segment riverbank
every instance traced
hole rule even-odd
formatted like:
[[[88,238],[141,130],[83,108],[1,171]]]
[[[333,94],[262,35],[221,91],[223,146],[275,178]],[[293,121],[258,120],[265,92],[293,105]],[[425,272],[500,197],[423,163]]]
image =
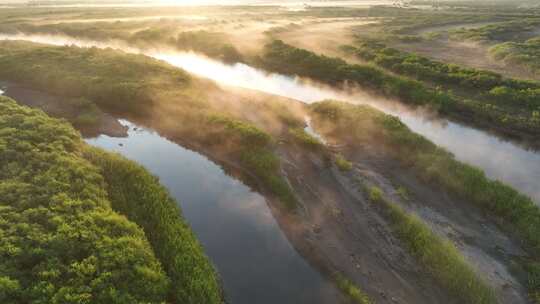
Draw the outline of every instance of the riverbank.
[[[171,66],[139,56],[129,55],[121,60],[134,60],[138,69],[154,71],[152,77],[179,82],[175,85],[161,87],[162,82],[150,82],[145,91],[130,99],[123,95],[125,82],[138,89],[142,85],[132,73],[125,73],[122,78],[124,85],[112,88],[107,94],[114,97],[117,92],[133,107],[137,103],[148,110],[143,112],[127,107],[122,115],[139,125],[149,127],[169,138],[217,160],[231,163],[242,170],[241,178],[246,184],[253,185],[265,195],[278,213],[276,217],[296,248],[332,279],[336,273],[342,273],[375,300],[391,303],[392,298],[414,303],[445,303],[454,299],[422,270],[423,266],[406,248],[402,241],[397,239],[389,225],[367,199],[349,187],[344,187],[341,181],[357,170],[357,162],[346,163],[345,158],[354,159],[346,154],[340,170],[331,164],[338,158],[331,152],[320,153],[304,135],[298,133],[299,128],[305,127],[305,117],[311,113],[304,105],[285,99],[254,92],[233,92],[183,72],[173,71]],[[99,94],[104,109],[115,109],[117,114],[119,106]],[[502,295],[520,303],[519,281],[514,289],[519,292]],[[98,60],[101,50],[92,49],[93,60],[102,64],[102,60]],[[471,261],[493,261],[484,253]],[[107,50],[106,54],[112,58],[121,57],[121,52]],[[72,90],[70,94],[86,96],[86,91]],[[86,54],[87,50],[74,49],[69,52]],[[501,281],[491,280],[490,284],[496,289]],[[101,70],[93,67],[97,75],[105,76]],[[377,117],[388,117],[372,109]],[[65,69],[62,75],[70,75],[71,69]],[[53,61],[57,67],[65,61]],[[172,75],[181,75],[181,78],[168,78]],[[366,247],[365,243],[370,243],[371,251]],[[486,251],[476,245],[475,250]],[[370,140],[360,142],[370,144]],[[276,185],[274,177],[280,181]],[[44,83],[37,82],[38,87]]]
[[[1,150],[0,164],[5,170],[0,191],[4,199],[0,227],[4,236],[2,247],[6,258],[1,261],[3,271],[1,279],[3,288],[0,300],[9,303],[33,302],[76,301],[83,303],[108,303],[117,301],[155,303],[170,301],[186,303],[222,303],[222,295],[215,271],[167,192],[146,170],[123,158],[90,148],[67,122],[49,117],[41,111],[22,106],[8,97],[0,97],[0,124],[2,128],[1,141],[5,144]],[[129,193],[145,201],[130,205],[136,201],[122,202],[118,197],[127,194],[109,181],[122,177],[121,171],[126,169],[136,173],[139,180]],[[96,162],[106,161],[114,173],[89,162],[89,158]],[[144,209],[152,214],[151,218],[135,216]],[[161,209],[174,210],[167,215],[155,211]],[[21,229],[32,234],[30,238]],[[177,249],[166,252],[169,247]]]
[[[20,104],[35,108],[39,108],[49,115],[55,117],[64,118],[74,125],[81,133],[84,137],[91,137],[103,134],[118,137],[126,136],[127,129],[119,123],[117,119],[112,115],[99,110],[91,102],[84,100],[68,100],[66,97],[58,96],[41,91],[35,90],[26,86],[11,82],[0,81],[0,87],[3,91],[3,94],[16,100]]]

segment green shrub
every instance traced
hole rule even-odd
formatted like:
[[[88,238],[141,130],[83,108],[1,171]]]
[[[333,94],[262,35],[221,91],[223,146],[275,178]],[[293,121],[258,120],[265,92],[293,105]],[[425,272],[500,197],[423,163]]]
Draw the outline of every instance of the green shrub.
[[[322,142],[320,140],[309,134],[302,128],[293,128],[289,129],[289,134],[299,143],[310,150],[317,151],[321,150],[324,146]]]
[[[79,134],[66,123],[48,117],[42,112],[17,105],[13,100],[0,96],[0,198],[0,270],[0,303],[163,303],[169,290],[169,282],[142,229],[111,209],[103,178],[97,168],[80,156],[85,145]]]
[[[342,156],[342,155],[339,154],[335,156],[335,163],[339,170],[344,171],[349,171],[353,168],[353,164]]]
[[[383,197],[383,193],[381,189],[377,187],[371,187],[369,190],[369,199],[373,202],[381,202]]]
[[[292,210],[296,207],[296,199],[289,185],[281,175],[281,167],[279,157],[275,155],[272,146],[274,142],[272,136],[253,125],[253,124],[222,115],[213,114],[207,119],[212,128],[218,128],[217,135],[221,138],[227,138],[227,142],[232,145],[232,153],[239,161],[241,166],[249,172],[255,175],[263,185],[275,195],[284,205],[287,209]],[[216,144],[215,139],[212,144]]]
[[[401,101],[415,106],[426,105],[442,114],[470,122],[469,117],[475,117],[475,122],[483,126],[488,125],[501,130],[501,125],[515,132],[537,133],[540,128],[540,124],[527,113],[522,114],[524,105],[535,108],[538,104],[538,95],[539,83],[510,79],[503,79],[498,74],[439,63],[413,55],[407,56],[394,49],[390,49],[379,43],[370,43],[369,48],[364,48],[360,52],[365,59],[370,60],[383,67],[390,68],[405,75],[414,75],[420,79],[435,80],[445,84],[454,83],[480,89],[485,93],[481,95],[482,100],[457,98],[451,91],[440,88],[431,88],[417,80],[391,74],[370,65],[348,64],[341,59],[328,57],[290,46],[277,39],[265,46],[263,55],[257,63],[267,69],[283,73],[310,77],[334,85],[340,85],[349,80],[383,95],[397,98]],[[494,99],[489,96],[489,91],[498,85],[509,86],[515,93],[515,98],[519,102],[492,104],[484,101]]]
[[[85,98],[92,101],[103,110],[135,114],[145,114],[154,104],[153,91],[162,91],[170,86],[184,87],[190,82],[190,77],[183,71],[151,58],[141,55],[132,55],[110,49],[45,46],[35,44],[10,41],[2,41],[0,45],[0,78],[26,84],[31,86],[70,99]]]
[[[191,50],[202,53],[210,57],[218,58],[226,62],[242,62],[242,56],[234,46],[228,41],[223,33],[215,32],[210,32],[202,30],[198,31],[188,31],[179,33],[176,39],[173,43],[177,48],[185,50]]]
[[[540,37],[535,37],[537,38],[530,39],[524,42],[507,42],[495,45],[489,50],[491,56],[498,60],[500,60],[509,65],[520,65],[536,75],[540,74]]]
[[[339,289],[346,295],[355,303],[360,304],[369,304],[373,303],[367,295],[358,287],[352,282],[340,273],[334,275],[334,279]]]
[[[209,122],[214,125],[219,125],[225,127],[225,131],[231,136],[238,138],[244,146],[257,147],[265,147],[272,143],[272,137],[258,128],[251,124],[243,121],[222,115],[213,115],[209,118]]]
[[[244,167],[254,173],[264,184],[284,205],[287,209],[292,210],[296,209],[297,201],[288,183],[281,177],[280,168],[280,159],[271,151],[265,149],[257,148],[255,149],[244,149],[241,153],[240,161]]]
[[[222,296],[218,276],[189,227],[183,218],[177,204],[158,180],[142,167],[116,154],[107,153],[95,148],[86,148],[84,156],[99,168],[106,182],[112,208],[116,211],[127,216],[129,220],[143,228],[154,251],[171,281],[170,299],[177,303],[222,303]]]
[[[450,38],[456,40],[462,41],[465,40],[469,40],[481,42],[489,42],[506,40],[509,35],[514,38],[518,38],[521,34],[536,30],[535,29],[540,24],[540,20],[537,18],[522,18],[524,19],[486,25],[486,26],[474,28],[465,28],[453,30],[450,33]]]

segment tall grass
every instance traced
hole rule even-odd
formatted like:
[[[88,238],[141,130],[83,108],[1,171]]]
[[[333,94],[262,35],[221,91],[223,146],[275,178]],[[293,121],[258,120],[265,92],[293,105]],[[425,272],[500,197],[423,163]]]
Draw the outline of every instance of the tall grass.
[[[209,119],[210,128],[218,128],[218,133],[221,138],[226,140],[231,146],[232,153],[243,167],[256,176],[270,192],[276,196],[287,210],[295,210],[297,202],[292,190],[281,174],[281,165],[279,157],[274,153],[274,147],[275,141],[272,136],[250,123],[239,120],[228,116],[214,114]]]
[[[531,119],[530,115],[515,115],[514,111],[510,111],[506,108],[499,105],[461,98],[452,93],[452,91],[439,88],[432,88],[419,81],[402,76],[389,73],[381,69],[371,65],[349,64],[343,60],[316,54],[307,50],[296,48],[277,40],[266,45],[264,55],[258,60],[258,64],[267,69],[287,74],[305,76],[333,85],[340,85],[346,82],[353,82],[384,96],[395,98],[412,106],[427,106],[443,115],[450,116],[459,120],[484,126],[488,126],[506,133],[518,134],[525,133],[536,134],[540,127],[539,120]],[[533,105],[537,104],[538,90],[511,90],[524,96],[519,98],[523,103]],[[476,75],[473,80],[479,83],[490,82],[491,78],[485,75]],[[515,105],[512,110],[521,109]],[[474,116],[474,120],[469,119]]]
[[[390,219],[392,228],[400,239],[404,242],[412,255],[417,258],[422,265],[424,265],[428,273],[436,279],[438,283],[446,289],[454,296],[467,303],[482,304],[497,303],[492,289],[482,281],[453,244],[449,241],[441,239],[425,224],[416,216],[408,214],[399,206],[385,199],[380,189],[376,187],[371,187],[368,192],[370,200],[374,203],[380,204],[383,208],[385,215]]]
[[[155,253],[172,282],[169,300],[175,303],[190,303],[194,304],[205,303],[222,303],[222,295],[218,275],[206,256],[187,223],[185,222],[175,201],[157,179],[142,167],[116,154],[108,153],[96,148],[88,147],[84,152],[84,156],[100,169],[107,186],[107,190],[113,209],[118,212],[127,216],[129,220],[142,227]]]

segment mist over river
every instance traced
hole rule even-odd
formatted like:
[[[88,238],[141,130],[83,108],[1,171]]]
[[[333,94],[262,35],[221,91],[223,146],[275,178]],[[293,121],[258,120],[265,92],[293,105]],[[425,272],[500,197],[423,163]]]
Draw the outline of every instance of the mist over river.
[[[263,92],[287,97],[308,103],[329,99],[335,99],[357,104],[367,103],[387,113],[398,116],[411,129],[451,152],[461,161],[483,169],[490,178],[497,179],[510,185],[533,198],[536,202],[540,204],[540,153],[526,149],[516,143],[504,140],[487,132],[439,118],[435,119],[430,115],[419,111],[412,111],[395,103],[369,96],[357,88],[353,90],[339,90],[307,80],[268,72],[240,63],[230,65],[190,52],[182,52],[167,50],[141,50],[119,42],[101,42],[75,39],[61,36],[37,35],[20,35],[0,35],[0,40],[23,40],[54,45],[73,45],[81,47],[116,48],[131,53],[143,54],[161,60],[199,76],[211,79],[221,84],[257,90]]]

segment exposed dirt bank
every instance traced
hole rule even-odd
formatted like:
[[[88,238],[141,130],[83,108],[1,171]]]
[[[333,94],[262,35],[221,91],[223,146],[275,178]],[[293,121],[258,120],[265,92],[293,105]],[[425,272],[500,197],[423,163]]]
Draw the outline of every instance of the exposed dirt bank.
[[[342,150],[355,164],[354,174],[356,178],[350,179],[340,179],[343,186],[354,191],[355,179],[359,179],[366,183],[381,188],[389,198],[409,212],[414,213],[426,223],[440,236],[453,242],[477,272],[479,276],[486,280],[496,293],[500,303],[528,303],[527,292],[523,284],[525,278],[520,276],[516,258],[527,256],[519,245],[499,229],[496,222],[480,210],[467,203],[454,198],[438,188],[421,181],[395,161],[385,156],[378,150],[365,147],[347,147]]]
[[[443,290],[436,285],[402,246],[401,242],[393,235],[387,223],[364,197],[358,196],[341,184],[339,179],[349,175],[341,172],[318,155],[309,153],[290,145],[281,145],[280,154],[284,162],[284,170],[302,203],[302,214],[295,220],[302,223],[303,232],[291,231],[291,227],[282,227],[307,259],[313,260],[313,255],[318,255],[318,263],[323,262],[326,268],[343,273],[359,286],[377,303],[457,303]]]

